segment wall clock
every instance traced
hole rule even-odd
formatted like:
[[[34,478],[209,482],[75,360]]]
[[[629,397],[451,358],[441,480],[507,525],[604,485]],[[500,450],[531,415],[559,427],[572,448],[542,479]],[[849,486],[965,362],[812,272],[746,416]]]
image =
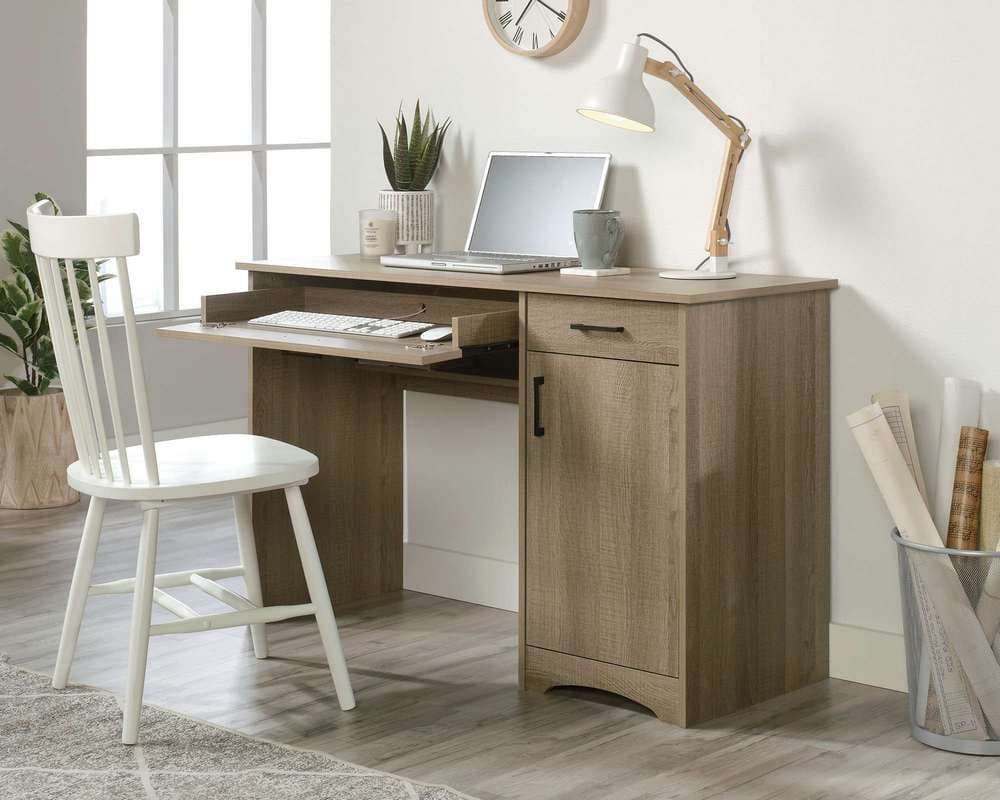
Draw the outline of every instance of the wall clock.
[[[492,34],[501,46],[514,53],[537,58],[551,56],[564,50],[579,36],[588,15],[590,0],[483,0],[483,9]]]

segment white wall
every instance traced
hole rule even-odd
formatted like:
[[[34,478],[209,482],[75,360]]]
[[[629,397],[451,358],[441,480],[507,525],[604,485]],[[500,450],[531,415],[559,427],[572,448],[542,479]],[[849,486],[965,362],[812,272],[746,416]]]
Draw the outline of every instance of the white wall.
[[[405,396],[405,511],[404,588],[510,610],[518,610],[517,478],[517,408],[513,404],[473,400],[408,391]]]
[[[900,615],[888,517],[843,422],[876,389],[901,388],[911,393],[922,460],[933,483],[941,378],[950,374],[974,376],[995,387],[1000,385],[997,324],[1000,290],[993,232],[1000,214],[996,188],[1000,183],[993,133],[1000,116],[993,102],[1000,6],[987,0],[946,4],[888,0],[710,0],[684,4],[647,0],[592,0],[590,18],[577,44],[559,56],[539,61],[509,55],[492,41],[477,1],[437,0],[433,4],[361,0],[336,0],[334,26],[334,242],[339,253],[356,247],[356,210],[374,205],[383,180],[376,118],[388,123],[401,98],[409,105],[417,97],[457,121],[436,184],[442,206],[440,245],[461,246],[481,166],[489,149],[610,150],[616,158],[607,205],[622,209],[629,230],[625,258],[634,265],[693,264],[699,258],[722,145],[719,135],[669,87],[650,83],[660,124],[655,135],[628,134],[578,118],[573,105],[588,83],[611,68],[621,42],[643,29],[658,34],[677,48],[703,88],[727,109],[749,121],[755,138],[738,179],[732,215],[738,270],[839,277],[843,285],[833,296],[833,605],[835,670],[858,679],[898,685]],[[871,629],[886,651],[881,663],[867,667],[853,655],[871,639],[856,628]]]
[[[222,425],[216,430],[209,423],[233,423],[248,418],[249,355],[245,348],[166,339],[156,334],[155,329],[165,323],[161,322],[140,323],[138,327],[139,342],[145,370],[150,409],[154,430],[180,433],[190,428],[206,426],[204,432],[229,432],[236,429],[242,431],[246,425]],[[116,369],[119,399],[126,435],[137,434],[138,429],[127,370]],[[110,338],[115,364],[127,364],[127,349],[123,326],[114,326]],[[100,365],[96,334],[91,334],[91,347],[96,364]],[[109,412],[105,406],[106,430],[110,436],[112,430]],[[170,325],[185,320],[171,320]]]
[[[0,125],[0,213],[4,222],[8,217],[21,221],[35,191],[46,191],[58,201],[65,213],[78,214],[85,211],[86,85],[85,0],[0,0],[0,30],[5,31],[0,53],[0,75],[4,76],[3,99],[7,110]],[[159,430],[183,428],[247,416],[247,359],[244,350],[219,347],[206,347],[164,340],[153,335],[154,324],[144,324],[139,327],[155,429]],[[0,373],[18,374],[19,361],[0,351]],[[112,330],[113,347],[124,359],[125,347],[122,327]],[[128,408],[126,426],[132,433],[135,428]],[[0,275],[9,275],[9,266],[1,264]]]
[[[23,221],[26,208],[36,191],[46,191],[58,200],[68,213],[81,213],[84,203],[85,93],[84,0],[0,0],[0,29],[4,32],[0,55],[0,75],[4,76],[3,99],[5,109],[0,126],[0,225],[5,231],[7,218]],[[0,373],[18,374],[19,361],[3,350],[0,354]],[[6,278],[11,273],[9,267],[0,257],[0,276]]]

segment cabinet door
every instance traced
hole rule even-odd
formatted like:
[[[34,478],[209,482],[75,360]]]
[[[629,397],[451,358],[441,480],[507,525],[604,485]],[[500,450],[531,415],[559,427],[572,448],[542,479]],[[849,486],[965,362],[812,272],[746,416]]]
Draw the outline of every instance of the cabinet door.
[[[678,676],[680,614],[679,558],[683,500],[682,495],[678,368],[673,366],[567,355],[529,353],[526,446],[526,519],[525,524],[526,640],[529,645],[665,675]]]

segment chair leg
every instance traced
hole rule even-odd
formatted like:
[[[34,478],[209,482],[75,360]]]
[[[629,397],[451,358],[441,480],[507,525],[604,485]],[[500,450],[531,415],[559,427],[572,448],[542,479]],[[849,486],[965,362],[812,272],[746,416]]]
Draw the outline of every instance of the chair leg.
[[[233,500],[239,549],[248,599],[259,607],[263,607],[263,600],[257,555],[252,522],[252,493],[234,495]],[[256,659],[266,659],[268,655],[265,624],[259,623],[249,626]]]
[[[142,531],[140,537],[129,639],[127,684],[124,705],[122,743],[128,745],[136,744],[141,713],[148,648],[154,584],[158,531],[159,509],[144,510]]]
[[[354,708],[356,704],[325,577],[315,543],[312,529],[299,486],[285,487],[285,493],[295,537],[311,601],[315,608],[316,619],[341,709],[348,710]]]
[[[100,537],[106,502],[105,498],[91,497],[72,579],[52,683],[55,689],[64,689],[67,683],[78,640],[79,633],[90,587],[93,568]]]

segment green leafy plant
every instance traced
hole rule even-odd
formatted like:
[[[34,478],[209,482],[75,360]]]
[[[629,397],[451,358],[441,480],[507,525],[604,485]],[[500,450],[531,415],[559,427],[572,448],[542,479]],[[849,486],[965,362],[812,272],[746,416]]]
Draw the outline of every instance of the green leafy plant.
[[[383,146],[383,159],[387,178],[394,191],[424,191],[436,171],[445,135],[452,122],[450,118],[438,124],[429,110],[421,117],[420,103],[418,99],[414,112],[412,125],[408,131],[401,105],[397,114],[394,144],[391,145],[384,127],[379,123]]]
[[[23,364],[24,378],[3,375],[26,395],[43,395],[58,373],[47,317],[43,303],[41,286],[36,261],[31,249],[28,227],[8,219],[12,229],[3,233],[0,242],[5,257],[13,272],[10,280],[0,280],[0,317],[13,334],[0,333],[0,347],[14,354]],[[83,310],[86,315],[92,314],[93,304],[86,261],[75,261],[73,267]],[[35,201],[52,200],[45,193],[35,193]],[[69,298],[68,286],[63,276],[63,288]],[[100,280],[112,277],[106,274]],[[57,215],[59,210],[53,200]]]

